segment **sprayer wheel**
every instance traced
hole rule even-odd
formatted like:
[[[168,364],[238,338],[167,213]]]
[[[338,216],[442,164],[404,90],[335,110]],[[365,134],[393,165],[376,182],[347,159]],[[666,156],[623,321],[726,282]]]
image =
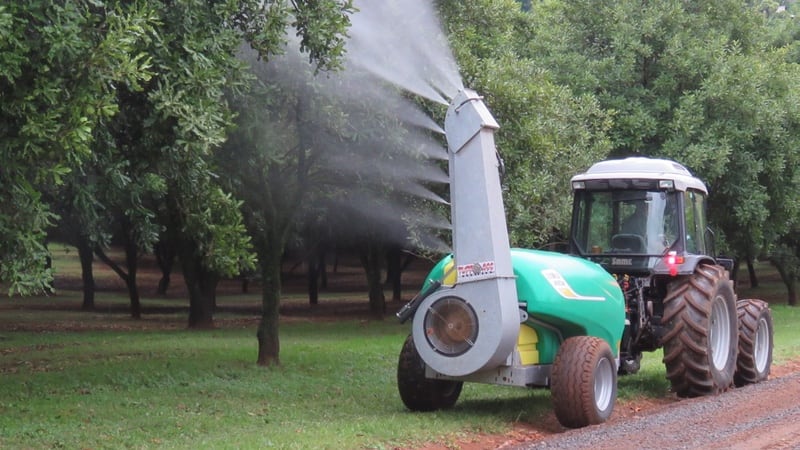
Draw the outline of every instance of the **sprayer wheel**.
[[[771,312],[767,303],[757,299],[742,299],[737,302],[737,308],[739,324],[739,331],[737,369],[734,378],[734,383],[738,387],[767,380],[771,368],[773,345],[773,322]]]
[[[617,386],[617,370],[613,354],[607,342],[599,338],[590,336],[576,336],[566,339],[560,346],[553,365],[551,383],[552,401],[557,419],[564,427],[577,428],[604,422],[611,416],[616,398]]]
[[[401,351],[398,364],[397,375],[398,389],[402,400],[406,407],[413,411],[431,411],[450,408],[455,404],[459,397],[464,383],[460,381],[430,379],[425,377],[425,364],[416,349],[412,336],[408,335]]]
[[[668,330],[662,338],[664,353],[663,361],[673,390],[679,397],[694,397],[719,393],[728,389],[733,383],[733,378],[736,367],[738,333],[736,304],[732,284],[725,269],[720,266],[704,264],[699,266],[693,274],[670,285],[664,301],[664,315],[661,322],[667,325]]]

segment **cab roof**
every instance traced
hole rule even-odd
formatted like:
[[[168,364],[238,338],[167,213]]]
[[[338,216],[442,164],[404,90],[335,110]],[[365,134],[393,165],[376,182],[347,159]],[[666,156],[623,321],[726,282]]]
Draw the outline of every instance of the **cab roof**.
[[[692,175],[688,169],[679,163],[670,160],[641,157],[630,157],[622,159],[605,160],[594,164],[584,173],[573,176],[571,181],[627,179],[673,180],[677,190],[684,191],[688,189],[695,189],[707,194],[707,189],[704,183]]]

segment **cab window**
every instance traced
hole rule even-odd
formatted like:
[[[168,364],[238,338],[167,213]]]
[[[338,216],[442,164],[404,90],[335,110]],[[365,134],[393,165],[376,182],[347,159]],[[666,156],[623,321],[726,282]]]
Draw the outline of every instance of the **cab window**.
[[[685,200],[684,204],[686,227],[686,252],[694,254],[706,254],[705,232],[706,226],[705,216],[706,206],[706,199],[704,194],[698,191],[690,190],[685,192],[684,196]]]

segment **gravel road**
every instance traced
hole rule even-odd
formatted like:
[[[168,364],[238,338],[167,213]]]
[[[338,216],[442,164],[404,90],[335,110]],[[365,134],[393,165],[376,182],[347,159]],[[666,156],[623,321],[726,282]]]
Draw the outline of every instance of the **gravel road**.
[[[682,400],[631,419],[568,431],[537,442],[509,447],[517,450],[538,449],[772,449],[800,449],[800,372],[770,380],[759,384],[731,390],[718,396]]]

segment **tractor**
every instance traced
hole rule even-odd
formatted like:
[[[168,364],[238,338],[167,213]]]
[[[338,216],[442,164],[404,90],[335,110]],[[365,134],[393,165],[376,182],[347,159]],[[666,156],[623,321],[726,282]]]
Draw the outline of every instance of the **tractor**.
[[[411,320],[411,331],[402,347],[397,368],[397,385],[402,402],[412,411],[429,411],[454,407],[465,381],[550,390],[555,415],[562,426],[574,428],[601,423],[610,418],[617,396],[617,375],[636,372],[642,351],[664,347],[668,376],[679,395],[687,396],[721,392],[733,383],[744,384],[766,379],[771,361],[772,323],[769,307],[755,299],[736,302],[725,260],[705,256],[711,238],[705,229],[705,187],[687,173],[660,172],[661,177],[628,171],[604,171],[602,163],[573,179],[575,214],[572,223],[572,255],[540,250],[510,248],[500,181],[501,162],[492,136],[499,127],[477,92],[464,88],[453,98],[444,121],[448,149],[453,252],[433,267],[419,293],[396,314],[401,323]],[[654,209],[643,210],[645,235],[636,235],[626,216],[637,197]],[[676,225],[676,235],[656,234],[656,219]],[[670,244],[657,250],[647,246],[658,241]],[[678,231],[692,225],[689,237]],[[667,216],[667,203],[674,208],[674,216]],[[655,207],[664,206],[658,216]]]
[[[597,263],[616,278],[625,297],[626,313],[625,327],[620,348],[619,375],[638,372],[643,352],[663,348],[663,360],[672,389],[679,397],[692,397],[719,393],[733,385],[740,386],[765,380],[771,368],[773,337],[772,316],[767,303],[756,299],[737,299],[729,275],[734,263],[732,259],[715,257],[714,236],[707,224],[706,211],[708,192],[704,183],[683,166],[671,160],[631,157],[595,163],[586,172],[572,177],[573,209],[569,246],[569,253]]]
[[[453,252],[433,268],[420,292],[397,313],[401,322],[412,320],[411,331],[400,352],[397,373],[398,391],[403,402],[411,411],[428,411],[452,407],[459,397],[464,382],[477,382],[512,386],[550,388],[557,419],[566,427],[579,427],[603,422],[611,415],[616,398],[619,349],[625,327],[626,307],[624,296],[617,280],[599,265],[587,259],[554,252],[510,248],[500,181],[500,161],[492,137],[498,125],[478,94],[465,88],[452,101],[445,118],[445,132],[448,145]]]

